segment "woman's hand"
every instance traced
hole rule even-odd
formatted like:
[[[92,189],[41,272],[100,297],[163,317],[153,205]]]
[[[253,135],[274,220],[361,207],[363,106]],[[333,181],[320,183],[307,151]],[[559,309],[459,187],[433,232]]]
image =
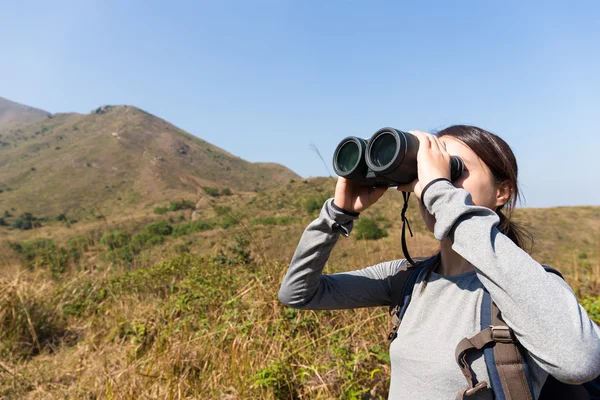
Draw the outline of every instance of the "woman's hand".
[[[355,212],[362,212],[377,201],[390,187],[385,186],[381,187],[370,187],[358,185],[342,177],[338,177],[335,191],[334,204],[339,207],[348,211]]]
[[[419,140],[419,147],[417,155],[418,173],[418,178],[409,184],[399,185],[397,190],[407,192],[413,192],[420,201],[423,188],[431,181],[438,178],[444,178],[451,179],[450,162],[450,156],[447,152],[444,144],[437,136],[419,131],[408,131]]]

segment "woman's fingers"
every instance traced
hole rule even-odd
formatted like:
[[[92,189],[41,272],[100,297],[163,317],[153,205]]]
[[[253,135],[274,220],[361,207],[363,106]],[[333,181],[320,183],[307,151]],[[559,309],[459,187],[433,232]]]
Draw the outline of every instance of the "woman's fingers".
[[[423,132],[417,131],[409,131],[409,133],[416,137],[419,141],[421,148],[421,146],[425,148],[431,148],[431,143],[427,134]]]

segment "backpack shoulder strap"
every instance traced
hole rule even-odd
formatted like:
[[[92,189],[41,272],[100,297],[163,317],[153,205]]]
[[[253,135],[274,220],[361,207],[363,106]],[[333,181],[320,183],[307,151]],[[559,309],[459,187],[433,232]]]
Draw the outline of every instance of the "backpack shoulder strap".
[[[517,340],[511,328],[506,325],[502,319],[500,311],[492,300],[488,291],[485,288],[480,313],[480,321],[481,331],[473,337],[463,339],[457,346],[455,356],[458,364],[466,378],[468,385],[459,392],[457,399],[462,399],[465,395],[469,396],[489,386],[487,382],[477,382],[473,375],[467,360],[466,354],[473,350],[482,350],[494,394],[494,398],[498,400],[533,400],[533,386],[528,366],[522,355],[524,350]],[[548,273],[553,273],[563,277],[556,269],[547,266],[543,266]]]
[[[533,400],[532,393],[532,386],[527,369],[528,367],[522,356],[513,332],[502,320],[500,312],[491,299],[489,292],[484,289],[480,315],[481,332],[472,337],[461,340],[456,349],[456,360],[466,379],[468,386],[462,389],[456,397],[461,400],[465,396],[470,396],[481,390],[488,388],[488,382],[484,381],[478,382],[471,369],[467,359],[467,353],[476,350],[482,350],[494,394],[495,400]]]
[[[391,303],[389,309],[389,313],[392,318],[392,327],[388,336],[389,343],[395,339],[403,316],[410,301],[412,293],[417,277],[422,270],[428,266],[430,262],[434,261],[437,256],[426,258],[415,258],[416,263],[413,265],[407,261],[403,263],[399,271],[392,277],[391,286]]]

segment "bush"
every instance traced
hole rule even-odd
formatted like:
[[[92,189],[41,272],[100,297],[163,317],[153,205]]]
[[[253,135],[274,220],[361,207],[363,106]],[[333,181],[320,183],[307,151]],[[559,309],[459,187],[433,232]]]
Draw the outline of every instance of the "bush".
[[[275,217],[269,216],[269,217],[253,219],[252,224],[257,225],[255,224],[270,225],[287,225],[293,222],[293,219],[287,216]]]
[[[0,226],[8,226],[8,224],[5,220],[5,219],[0,217]]]
[[[598,324],[600,324],[600,296],[595,297],[589,296],[581,299],[581,304],[587,312],[589,317]]]
[[[93,239],[83,236],[79,236],[70,238],[68,242],[68,246],[69,252],[74,261],[78,261],[80,257],[82,252],[88,251],[93,244]]]
[[[173,227],[166,222],[164,221],[156,221],[146,226],[145,230],[149,233],[153,235],[162,236],[167,236],[171,234],[173,230]]]
[[[355,222],[354,229],[356,232],[356,238],[358,239],[375,240],[384,237],[388,236],[387,231],[379,227],[376,221],[371,219],[366,218],[362,218]]]
[[[199,231],[204,231],[209,230],[214,228],[215,224],[211,222],[203,221],[192,221],[194,222],[185,223],[175,226],[171,235],[177,237],[193,233]]]
[[[303,204],[303,208],[308,212],[306,213],[312,214],[316,211],[320,210],[324,204],[325,202],[329,197],[325,195],[321,195],[321,196],[304,199]]]
[[[66,221],[66,217],[65,213],[60,213],[56,218],[57,221]]]
[[[218,197],[220,195],[218,189],[213,187],[202,187],[207,194],[214,197]]]
[[[43,238],[37,238],[28,242],[18,243],[9,243],[9,246],[20,255],[23,266],[30,269],[42,267],[48,267],[54,277],[59,273],[65,272],[69,262],[69,252],[64,248],[57,246],[51,239]]]
[[[227,229],[232,226],[236,225],[240,222],[239,221],[236,217],[228,215],[229,216],[224,216],[221,221],[220,225],[223,229]]]
[[[168,208],[164,207],[158,207],[154,209],[154,213],[157,214],[161,215],[165,214],[169,211]]]
[[[228,188],[224,188],[223,190],[222,188],[221,195],[226,196],[232,195],[232,191]]]
[[[230,213],[232,209],[230,206],[217,206],[219,205],[215,206],[214,205],[213,209],[217,215],[221,216],[226,215]]]
[[[176,211],[184,209],[188,209],[195,210],[195,204],[193,201],[187,200],[181,200],[177,202],[170,202],[170,204],[168,210],[171,211]]]
[[[136,254],[138,253],[147,247],[149,247],[148,244],[152,236],[149,234],[145,232],[141,232],[136,234],[131,238],[130,245],[131,250]]]
[[[123,247],[129,243],[130,237],[128,233],[122,230],[118,229],[111,233],[104,233],[100,240],[100,242],[111,250]]]
[[[12,224],[12,227],[16,229],[27,230],[31,229],[35,227],[40,227],[41,225],[39,219],[35,217],[29,212],[26,212],[20,215]]]

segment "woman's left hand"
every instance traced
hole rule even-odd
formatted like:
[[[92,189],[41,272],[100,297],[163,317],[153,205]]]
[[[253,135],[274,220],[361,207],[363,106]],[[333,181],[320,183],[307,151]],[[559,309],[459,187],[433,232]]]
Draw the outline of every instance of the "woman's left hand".
[[[419,147],[417,155],[418,178],[409,184],[399,185],[397,191],[414,192],[419,201],[421,199],[422,190],[425,186],[434,179],[441,178],[451,179],[450,162],[450,156],[446,149],[445,145],[437,136],[419,131],[409,131],[409,133],[415,136],[419,141]]]

